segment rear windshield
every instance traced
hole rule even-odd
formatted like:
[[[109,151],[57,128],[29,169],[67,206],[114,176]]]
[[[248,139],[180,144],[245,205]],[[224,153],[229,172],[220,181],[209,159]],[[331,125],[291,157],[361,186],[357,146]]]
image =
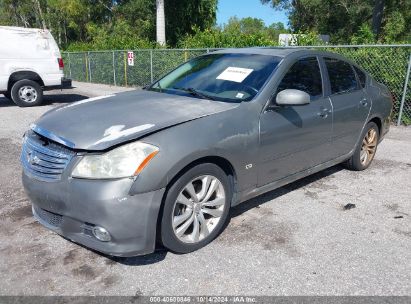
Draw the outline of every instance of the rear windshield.
[[[226,54],[210,54],[195,58],[182,65],[151,86],[149,90],[157,91],[170,94],[188,95],[200,98],[205,98],[233,102],[238,102],[251,100],[261,89],[279,63],[282,58],[266,55],[224,53]]]

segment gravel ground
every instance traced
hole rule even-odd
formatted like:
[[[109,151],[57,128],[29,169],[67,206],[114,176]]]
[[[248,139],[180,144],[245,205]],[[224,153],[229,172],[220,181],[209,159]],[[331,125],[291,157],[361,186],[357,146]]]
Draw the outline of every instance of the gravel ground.
[[[411,128],[393,127],[380,146],[372,166],[364,172],[350,172],[339,165],[251,200],[233,209],[231,221],[225,231],[212,243],[199,251],[185,255],[177,255],[164,251],[137,258],[109,258],[72,243],[40,226],[32,217],[30,204],[22,188],[20,177],[19,153],[22,134],[37,117],[54,106],[91,96],[102,95],[118,91],[122,88],[77,83],[77,89],[63,92],[48,92],[45,106],[34,108],[19,108],[0,96],[0,295],[246,295],[411,295]],[[343,206],[349,203],[357,205],[354,209],[344,210]]]

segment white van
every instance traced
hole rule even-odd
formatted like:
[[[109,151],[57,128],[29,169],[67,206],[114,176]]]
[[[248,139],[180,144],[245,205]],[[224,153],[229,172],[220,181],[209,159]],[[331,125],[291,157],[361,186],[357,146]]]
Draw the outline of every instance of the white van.
[[[71,88],[71,80],[64,78],[63,70],[64,64],[58,47],[50,32],[47,30],[0,26],[0,92],[19,106],[23,107],[40,105],[43,99],[43,90],[69,88]]]

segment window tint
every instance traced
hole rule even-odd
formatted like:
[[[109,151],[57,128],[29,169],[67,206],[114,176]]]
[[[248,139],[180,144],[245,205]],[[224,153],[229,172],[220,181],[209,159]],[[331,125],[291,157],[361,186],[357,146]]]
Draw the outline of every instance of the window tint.
[[[339,60],[331,58],[325,58],[325,62],[327,67],[329,78],[331,86],[331,92],[332,94],[350,91],[357,89],[357,82],[356,77],[354,71],[351,66],[351,65],[346,62]]]
[[[277,92],[287,89],[297,89],[307,93],[311,96],[311,100],[317,97],[322,96],[322,80],[319,65],[317,60],[314,56],[309,58],[305,58],[300,60],[293,65],[284,77],[279,86]]]
[[[354,66],[354,68],[358,77],[359,81],[361,85],[361,87],[363,87],[364,89],[366,82],[366,74],[358,68]]]

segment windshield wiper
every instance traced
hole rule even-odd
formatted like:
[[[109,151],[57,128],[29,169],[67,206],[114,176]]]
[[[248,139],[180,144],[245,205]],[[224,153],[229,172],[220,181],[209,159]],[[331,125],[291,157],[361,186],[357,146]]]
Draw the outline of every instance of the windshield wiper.
[[[161,85],[159,81],[158,80],[157,85],[160,91],[160,93],[162,93],[162,89],[163,90]]]
[[[201,92],[193,88],[173,87],[173,89],[175,89],[190,93],[191,95],[199,97],[205,99],[216,100],[215,98],[207,94]]]
[[[143,90],[146,90],[159,89],[160,94],[161,93],[163,89],[162,88],[159,82],[157,82],[153,84],[148,84],[142,87]],[[153,85],[157,84],[157,87],[156,87]]]

